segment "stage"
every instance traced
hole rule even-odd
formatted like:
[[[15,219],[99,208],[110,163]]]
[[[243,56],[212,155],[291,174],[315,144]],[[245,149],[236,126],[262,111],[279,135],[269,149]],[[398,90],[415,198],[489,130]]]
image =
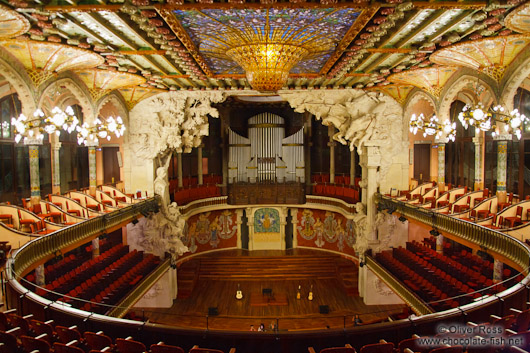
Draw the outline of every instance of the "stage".
[[[214,330],[237,330],[248,331],[253,324],[256,329],[263,322],[267,328],[273,322],[283,331],[334,328],[353,327],[353,315],[359,315],[364,324],[383,321],[390,315],[402,312],[405,305],[365,305],[356,290],[358,267],[350,261],[334,254],[316,250],[296,249],[284,251],[260,251],[230,250],[202,256],[198,256],[186,263],[178,270],[179,296],[171,308],[159,309],[148,309],[134,308],[136,315],[143,315],[152,322],[184,327],[200,328]],[[235,299],[238,285],[244,295],[241,300]],[[263,288],[272,290],[273,298],[263,294]],[[218,315],[208,315],[209,308],[217,308]],[[308,299],[311,287],[313,300]],[[299,300],[296,294],[301,286]]]

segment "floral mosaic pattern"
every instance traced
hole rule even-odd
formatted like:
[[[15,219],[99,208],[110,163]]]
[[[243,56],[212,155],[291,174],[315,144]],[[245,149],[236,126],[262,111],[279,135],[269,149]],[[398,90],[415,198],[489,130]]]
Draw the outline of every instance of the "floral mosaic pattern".
[[[280,219],[278,210],[271,208],[263,208],[257,210],[254,215],[254,231],[257,233],[280,233]]]
[[[336,45],[355,22],[360,12],[353,9],[270,9],[210,9],[199,11],[175,10],[175,15],[189,35],[196,46],[203,55],[208,64],[216,74],[240,74],[244,73],[241,67],[225,55],[226,51],[233,46],[266,40],[270,42],[285,41],[296,43],[301,42],[314,48],[315,52],[301,61],[291,72],[296,73],[314,73],[319,72],[334,50]]]
[[[298,221],[297,231],[299,236],[313,246],[315,245],[320,248],[326,248],[334,250],[343,251],[347,250],[346,245],[353,249],[356,242],[356,236],[354,228],[354,224],[352,220],[348,220],[342,215],[327,211],[305,209],[299,211],[297,215]]]
[[[231,247],[235,246],[237,230],[237,215],[230,210],[220,211],[208,212],[190,217],[187,221],[184,228],[182,241],[189,249],[191,253],[194,253],[217,248],[227,247]]]

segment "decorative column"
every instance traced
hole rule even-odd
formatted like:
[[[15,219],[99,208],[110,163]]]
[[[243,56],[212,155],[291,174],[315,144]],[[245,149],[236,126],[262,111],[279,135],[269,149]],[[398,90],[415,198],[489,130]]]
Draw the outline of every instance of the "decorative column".
[[[366,208],[367,222],[366,226],[367,232],[366,237],[369,243],[374,243],[378,241],[377,233],[375,227],[375,220],[377,212],[374,200],[374,196],[377,191],[377,169],[380,165],[381,159],[379,146],[369,141],[365,143],[364,150],[364,154],[366,158],[366,178],[367,176],[366,185]]]
[[[285,206],[281,208],[280,217],[280,222],[281,246],[281,250],[285,250],[286,248],[286,234],[285,230],[287,222],[286,221],[288,210]]]
[[[362,155],[360,158],[361,172],[361,180],[360,184],[361,192],[361,202],[366,205],[367,199],[366,197],[367,193],[366,189],[367,183],[367,174],[366,159],[367,159],[366,155]]]
[[[178,152],[180,153],[177,153],[177,171],[178,183],[178,187],[181,188],[183,187],[183,179],[182,160],[182,152]]]
[[[237,243],[236,247],[239,249],[243,248],[242,247],[242,232],[241,228],[242,222],[243,213],[243,209],[236,209],[236,211],[235,211],[237,216],[236,220],[237,230]]]
[[[89,192],[91,196],[95,196],[96,194],[96,190],[97,186],[96,177],[97,173],[96,172],[96,146],[92,145],[89,145],[88,149],[89,165]]]
[[[474,137],[473,140],[475,147],[475,171],[474,190],[480,190],[484,188],[483,184],[482,173],[482,156],[483,138],[483,134],[481,131],[479,136]]]
[[[508,140],[511,140],[511,134],[501,134],[495,139],[498,141],[497,150],[497,193],[498,203],[506,203],[506,180],[507,158],[507,152]]]
[[[62,143],[58,141],[58,138],[54,133],[52,141],[53,164],[52,169],[53,167],[52,194],[61,194],[60,185],[60,150]]]
[[[249,230],[248,235],[249,239],[248,246],[248,250],[251,251],[253,250],[254,224],[254,216],[252,208],[248,207],[247,209],[246,207],[246,215],[248,220],[247,222]]]
[[[439,195],[445,191],[445,146],[447,142],[448,144],[448,139],[446,138],[444,139],[435,139],[435,142],[438,146],[438,193]]]
[[[40,184],[39,161],[39,149],[38,145],[33,144],[28,146],[29,152],[30,179],[31,193],[31,203],[35,204],[39,203],[41,198],[40,191]]]
[[[355,165],[356,167],[355,158],[355,153],[356,155],[355,149],[350,152],[350,185],[353,186],[355,182]]]
[[[503,263],[499,260],[496,258],[494,258],[493,275],[493,281],[494,283],[498,283],[502,281],[503,279]]]
[[[306,189],[308,193],[311,188],[311,147],[312,146],[311,137],[312,132],[311,125],[312,114],[305,112],[304,117],[304,157],[305,175],[305,179]]]
[[[292,244],[293,248],[297,248],[298,247],[297,236],[297,232],[298,220],[297,216],[298,212],[298,209],[294,208],[292,209],[291,210],[292,221],[293,231],[293,240]]]
[[[92,258],[95,258],[99,256],[100,254],[100,246],[99,237],[96,237],[96,238],[92,240]]]
[[[444,249],[443,245],[444,237],[442,234],[439,234],[436,238],[436,252],[443,254],[443,249]]]
[[[334,131],[334,126],[329,124],[328,128],[328,132],[329,140],[328,145],[330,149],[330,168],[329,172],[330,174],[330,183],[333,184],[335,183],[335,143],[333,139]]]
[[[198,185],[203,185],[203,169],[202,158],[203,160],[202,154],[202,150],[204,146],[202,143],[198,148],[198,154],[197,152],[198,158]]]

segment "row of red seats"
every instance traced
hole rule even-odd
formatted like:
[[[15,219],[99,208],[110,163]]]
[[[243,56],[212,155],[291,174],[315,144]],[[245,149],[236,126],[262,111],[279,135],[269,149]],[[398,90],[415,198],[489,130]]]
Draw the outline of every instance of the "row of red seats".
[[[330,175],[328,174],[313,174],[311,177],[311,183],[322,183],[326,184],[330,183]],[[350,185],[351,179],[352,178],[348,175],[335,175],[334,180],[334,184],[338,185],[341,184],[346,185]],[[361,178],[356,177],[354,180],[354,186],[359,187],[359,184],[361,180]]]
[[[359,201],[359,191],[353,187],[333,185],[315,184],[313,187],[313,195],[327,196],[341,199],[349,203],[355,203]]]
[[[383,251],[383,252],[376,254],[376,259],[388,270],[399,279],[408,287],[412,290],[422,299],[427,303],[431,301],[431,306],[436,310],[444,310],[457,307],[459,306],[459,302],[448,298],[450,297],[430,281],[408,267],[393,257],[391,251]]]
[[[118,244],[99,256],[84,263],[80,266],[66,273],[62,276],[55,279],[51,283],[46,285],[46,291],[40,288],[38,289],[36,293],[49,299],[56,297],[56,295],[47,291],[55,291],[61,293],[67,293],[84,282],[107,266],[126,254],[128,253],[128,246],[123,246],[123,244]]]
[[[143,258],[143,253],[139,252],[136,249],[117,260],[118,261],[113,262],[99,272],[95,274],[90,278],[83,282],[68,293],[68,296],[88,300],[94,297],[97,289],[103,287],[107,286],[129,269],[139,263]],[[70,301],[69,298],[65,298],[65,301]],[[75,302],[77,306],[79,304]]]
[[[414,253],[419,254],[421,253],[430,258],[433,263],[461,280],[466,282],[471,287],[475,289],[479,289],[493,286],[493,279],[487,277],[476,269],[463,264],[458,257],[449,257],[439,253],[430,248],[423,245],[415,241],[407,243],[407,249],[411,250]],[[492,294],[505,290],[506,286],[503,284],[498,284],[491,288],[487,293]],[[511,270],[505,267],[503,275],[505,279],[511,277]],[[491,263],[491,270],[493,266]]]
[[[149,273],[157,267],[160,262],[159,258],[149,253],[143,260],[135,265],[124,273],[118,269],[110,269],[113,273],[113,282],[109,285],[105,287],[102,291],[90,298],[90,302],[83,305],[82,310],[100,313],[105,313],[109,307],[98,304],[113,305],[120,300]],[[102,284],[98,283],[98,289],[106,285]]]
[[[77,326],[68,327],[55,324],[53,320],[45,322],[32,319],[32,315],[21,317],[15,314],[15,308],[9,313],[0,313],[0,353],[14,353],[19,352],[28,353],[32,352],[49,353],[97,353],[104,352],[127,353],[185,353],[181,347],[167,344],[161,342],[151,345],[149,351],[142,342],[134,340],[132,337],[112,339],[101,331],[97,332],[86,331],[82,334]],[[188,352],[193,353],[224,353],[220,350],[199,348],[195,346]],[[230,353],[235,353],[235,349],[231,349]]]
[[[219,187],[215,185],[203,185],[192,188],[184,189],[179,190],[174,193],[174,201],[179,205],[187,204],[192,201],[206,198],[215,197],[221,196],[221,191]]]
[[[461,305],[467,304],[472,301],[473,298],[477,298],[481,296],[481,294],[477,292],[467,284],[459,279],[437,267],[427,260],[420,257],[403,248],[393,250],[393,257],[400,262],[423,277],[431,283],[437,283],[438,288],[448,297],[458,297],[454,299]],[[440,299],[434,298],[432,300],[436,302]]]

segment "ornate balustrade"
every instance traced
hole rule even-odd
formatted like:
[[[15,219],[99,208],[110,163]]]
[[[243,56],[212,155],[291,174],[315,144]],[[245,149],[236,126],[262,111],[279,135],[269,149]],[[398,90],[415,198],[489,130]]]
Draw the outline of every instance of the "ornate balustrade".
[[[507,259],[519,267],[524,274],[528,274],[528,268],[530,264],[530,254],[528,248],[520,241],[495,230],[484,227],[480,225],[418,207],[378,194],[375,199],[381,209],[385,209],[397,212],[408,218],[412,219],[431,226],[442,232],[445,232],[476,245],[485,251],[493,252]]]
[[[60,230],[48,236],[44,236],[26,244],[14,255],[11,264],[11,268],[15,276],[19,277],[24,275],[33,266],[55,256],[56,251],[76,245],[87,241],[116,227],[131,221],[143,213],[151,211],[157,208],[158,200],[153,198],[128,206],[107,214],[78,223]]]

